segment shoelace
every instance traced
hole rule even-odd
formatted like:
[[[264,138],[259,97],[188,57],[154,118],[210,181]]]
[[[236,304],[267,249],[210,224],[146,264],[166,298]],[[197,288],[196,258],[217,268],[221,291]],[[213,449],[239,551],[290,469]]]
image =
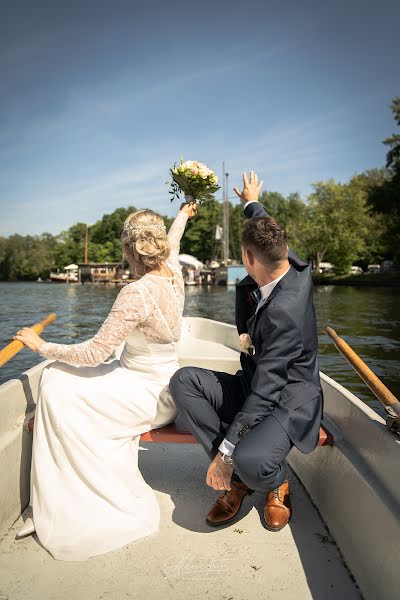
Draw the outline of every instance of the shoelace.
[[[281,494],[281,490],[282,486],[277,487],[279,488],[275,488],[273,491],[275,499],[276,497],[279,501],[283,502],[284,500],[284,496],[282,499],[280,495]],[[287,480],[283,483],[288,483],[288,480]]]
[[[281,501],[281,502],[283,501],[280,496],[280,488],[277,488],[273,490],[274,497]]]

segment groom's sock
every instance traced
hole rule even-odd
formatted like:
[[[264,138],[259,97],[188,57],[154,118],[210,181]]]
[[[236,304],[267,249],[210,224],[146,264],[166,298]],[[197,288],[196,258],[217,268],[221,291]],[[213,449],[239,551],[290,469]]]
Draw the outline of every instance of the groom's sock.
[[[242,481],[236,473],[234,470],[231,479],[231,481],[236,482],[243,483]],[[254,490],[248,488],[248,495],[250,495],[254,493]]]

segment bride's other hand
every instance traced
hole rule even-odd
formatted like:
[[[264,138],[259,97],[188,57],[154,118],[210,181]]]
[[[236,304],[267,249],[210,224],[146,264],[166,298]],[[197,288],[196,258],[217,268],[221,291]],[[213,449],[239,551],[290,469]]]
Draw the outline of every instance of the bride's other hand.
[[[258,183],[258,178],[254,171],[250,171],[249,179],[248,180],[246,172],[243,172],[243,189],[241,192],[237,187],[233,188],[235,192],[242,202],[244,204],[250,201],[258,201],[259,196],[261,188],[262,188],[263,182]]]
[[[192,201],[188,203],[183,203],[180,208],[180,210],[186,213],[189,219],[192,219],[197,213],[197,205],[196,201]]]
[[[17,332],[17,334],[12,339],[20,341],[33,352],[39,352],[41,348],[45,342],[33,329],[29,328],[23,328]]]

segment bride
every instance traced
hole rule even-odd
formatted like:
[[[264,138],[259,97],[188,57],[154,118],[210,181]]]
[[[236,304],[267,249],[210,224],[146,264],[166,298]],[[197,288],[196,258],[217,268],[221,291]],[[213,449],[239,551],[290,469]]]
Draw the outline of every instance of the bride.
[[[184,284],[178,258],[180,241],[188,219],[196,214],[196,205],[192,203],[182,206],[168,233],[160,216],[150,210],[136,211],[126,219],[122,234],[123,252],[138,279],[122,288],[109,314],[97,334],[86,342],[70,345],[47,343],[30,328],[21,329],[15,337],[33,351],[38,351],[44,358],[57,360],[45,368],[41,377],[33,438],[30,503],[33,513],[33,522],[29,519],[18,534],[19,538],[35,531],[41,543],[56,560],[81,561],[123,546],[158,531],[160,517],[159,508],[153,491],[143,480],[138,468],[138,446],[141,433],[171,423],[177,414],[168,386],[170,378],[179,367],[176,348],[180,333],[184,301]],[[120,358],[103,363],[122,342],[125,342]]]

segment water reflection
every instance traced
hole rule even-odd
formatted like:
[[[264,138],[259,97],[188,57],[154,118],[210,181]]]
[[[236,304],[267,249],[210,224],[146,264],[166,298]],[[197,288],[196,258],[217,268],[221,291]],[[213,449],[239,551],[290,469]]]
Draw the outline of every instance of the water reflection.
[[[400,396],[400,308],[398,300],[398,290],[387,288],[361,288],[323,286],[315,288],[314,296],[318,325],[321,369],[363,399],[368,401],[371,397],[365,386],[335,348],[324,328],[328,325],[333,327],[354,349],[396,395]],[[63,343],[79,342],[89,338],[96,332],[113,303],[118,291],[112,288],[55,284],[17,283],[0,283],[0,302],[2,318],[0,334],[0,346],[5,345],[20,327],[34,323],[50,312],[56,312],[59,319],[46,330],[45,338],[49,341],[57,341]],[[195,286],[186,288],[185,316],[201,316],[234,324],[235,291],[234,287]],[[0,383],[5,381],[40,361],[39,356],[23,350],[0,370]]]

